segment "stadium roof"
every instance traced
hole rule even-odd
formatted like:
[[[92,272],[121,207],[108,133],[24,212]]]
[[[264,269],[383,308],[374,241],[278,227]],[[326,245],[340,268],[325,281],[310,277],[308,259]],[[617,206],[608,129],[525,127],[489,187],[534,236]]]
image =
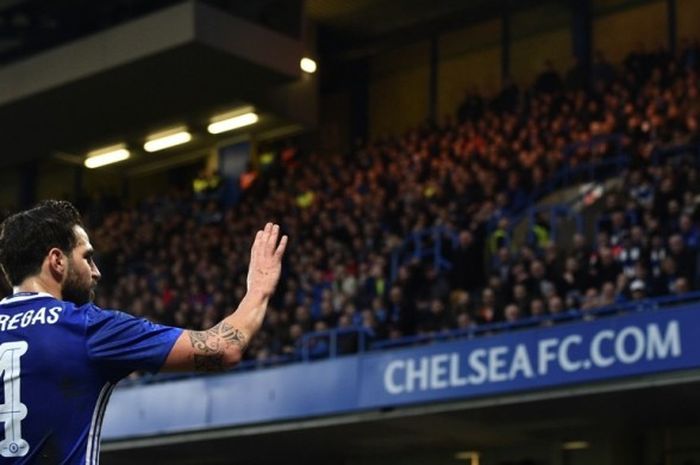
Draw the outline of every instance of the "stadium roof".
[[[244,2],[225,0],[176,1],[93,0],[0,0],[0,146],[3,150],[2,165],[10,165],[55,155],[78,162],[88,151],[116,143],[142,141],[146,134],[183,124],[201,129],[212,115],[243,105],[253,105],[266,113],[257,126],[258,131],[278,131],[282,128],[310,128],[316,124],[315,86],[300,78],[298,61],[307,46],[303,17],[309,17],[320,26],[317,41],[320,56],[336,61],[360,58],[447,30],[501,15],[504,7],[521,9],[547,0],[494,1],[490,0],[374,0],[252,0]],[[187,148],[205,147],[213,142],[205,133]]]
[[[316,0],[248,0],[244,2],[224,0],[199,0],[246,20],[293,37],[298,37],[301,32],[301,9],[303,4],[304,14],[330,31],[343,43],[350,44],[395,35],[405,36],[407,31],[418,30],[429,33],[452,26],[457,26],[499,16],[504,8],[523,9],[548,0],[440,0]],[[117,0],[0,0],[0,65],[24,58],[39,51],[109,28],[184,1],[180,0],[151,0],[147,1]]]
[[[541,4],[550,4],[561,7],[561,3],[554,0],[393,0],[355,0],[350,2],[342,0],[306,0],[306,11],[309,17],[321,25],[321,37],[319,46],[322,53],[330,54],[337,59],[352,59],[377,53],[383,50],[403,45],[418,40],[430,38],[439,33],[487,20],[501,17],[504,11],[517,11]]]
[[[258,126],[259,130],[274,129],[286,124],[313,124],[313,116],[300,111],[291,115],[285,85],[300,81],[299,60],[304,50],[301,41],[199,2],[180,2],[155,11],[148,11],[91,33],[90,27],[78,28],[81,33],[63,34],[43,31],[39,36],[58,41],[60,45],[47,48],[35,48],[31,39],[13,47],[5,40],[5,64],[0,70],[0,137],[4,165],[45,157],[49,154],[83,154],[96,148],[126,141],[135,144],[149,134],[172,126],[185,124],[199,129],[203,140],[208,137],[202,129],[212,116],[243,105],[253,105],[265,114]],[[26,21],[34,25],[35,17],[8,14],[0,15],[0,36],[10,39]],[[0,0],[0,13],[47,3],[43,2]],[[12,50],[23,50],[20,59],[10,60]],[[124,1],[91,2],[98,5],[124,4]],[[61,5],[86,3],[65,1]],[[93,7],[86,14],[95,13]]]
[[[500,2],[491,0],[443,0],[439,2],[432,0],[406,0],[398,2],[394,1],[359,0],[349,2],[342,0],[308,0],[306,8],[309,17],[321,23],[338,32],[356,39],[365,39],[388,34],[396,30],[413,26],[427,21],[439,19],[459,13],[465,18],[483,17],[500,11]]]

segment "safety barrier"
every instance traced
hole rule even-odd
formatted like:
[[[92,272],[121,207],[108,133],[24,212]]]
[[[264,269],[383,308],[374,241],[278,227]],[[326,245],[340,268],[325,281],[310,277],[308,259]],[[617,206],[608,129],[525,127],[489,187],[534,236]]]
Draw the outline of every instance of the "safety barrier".
[[[233,371],[246,371],[270,368],[297,363],[307,363],[319,360],[332,359],[350,355],[409,347],[417,345],[477,338],[485,336],[557,325],[562,323],[595,320],[609,316],[671,308],[689,304],[700,301],[700,290],[680,295],[670,295],[631,301],[600,307],[588,310],[572,309],[557,314],[528,317],[511,322],[500,322],[478,325],[463,329],[457,329],[430,334],[407,336],[398,339],[374,341],[370,330],[360,327],[353,328],[331,329],[319,332],[311,332],[304,335],[294,353],[261,360],[247,360],[238,365]],[[123,384],[146,384],[200,376],[195,374],[160,374],[156,375],[146,375],[134,380],[128,380]],[[351,351],[342,350],[338,344],[345,337],[354,337],[356,341],[356,349]],[[325,341],[323,350],[318,350],[318,341]]]

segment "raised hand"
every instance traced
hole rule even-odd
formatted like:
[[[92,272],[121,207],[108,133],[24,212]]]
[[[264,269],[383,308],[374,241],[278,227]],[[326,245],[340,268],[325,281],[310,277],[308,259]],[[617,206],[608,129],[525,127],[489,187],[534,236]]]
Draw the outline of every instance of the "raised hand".
[[[251,249],[251,255],[247,279],[247,286],[248,292],[254,293],[258,293],[265,297],[272,296],[280,277],[282,258],[286,248],[288,237],[284,234],[278,244],[279,232],[279,225],[267,222],[263,230],[258,230]]]

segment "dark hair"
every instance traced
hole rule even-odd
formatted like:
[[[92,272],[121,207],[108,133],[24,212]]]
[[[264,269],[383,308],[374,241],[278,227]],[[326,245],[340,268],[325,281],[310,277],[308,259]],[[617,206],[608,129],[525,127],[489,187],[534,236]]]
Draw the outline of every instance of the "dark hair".
[[[76,245],[77,241],[73,228],[77,225],[82,226],[82,222],[79,214],[75,207],[68,201],[47,200],[42,202],[33,208],[14,214],[3,221],[0,227],[0,266],[6,278],[12,286],[18,285],[29,276],[38,273],[47,254],[53,247],[58,248],[68,255]]]

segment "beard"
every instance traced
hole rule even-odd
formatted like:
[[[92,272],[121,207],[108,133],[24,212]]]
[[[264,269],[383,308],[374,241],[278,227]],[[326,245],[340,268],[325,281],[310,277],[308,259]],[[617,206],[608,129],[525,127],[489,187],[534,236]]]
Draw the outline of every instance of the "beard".
[[[73,303],[77,306],[81,306],[94,300],[95,294],[94,290],[95,286],[92,281],[92,279],[84,280],[74,270],[73,266],[69,265],[67,273],[68,273],[62,289],[62,299]]]

